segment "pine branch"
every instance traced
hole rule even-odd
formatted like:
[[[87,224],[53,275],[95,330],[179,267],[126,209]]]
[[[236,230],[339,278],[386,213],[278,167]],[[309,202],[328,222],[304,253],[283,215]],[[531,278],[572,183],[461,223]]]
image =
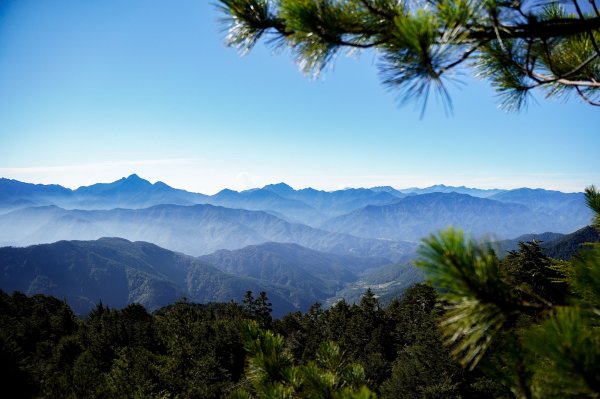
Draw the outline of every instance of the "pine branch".
[[[584,101],[590,105],[595,106],[600,106],[600,102],[597,102],[592,100],[582,91],[580,87],[576,87],[576,90],[578,94]]]

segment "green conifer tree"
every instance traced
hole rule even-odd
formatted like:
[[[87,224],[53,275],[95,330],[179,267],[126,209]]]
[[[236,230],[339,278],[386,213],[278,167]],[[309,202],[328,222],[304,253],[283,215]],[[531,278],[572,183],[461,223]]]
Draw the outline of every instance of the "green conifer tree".
[[[289,47],[301,69],[315,77],[342,51],[350,53],[370,49],[378,55],[382,81],[390,88],[397,89],[403,101],[415,99],[425,104],[432,89],[450,104],[450,99],[446,87],[448,81],[456,80],[456,72],[470,68],[477,76],[486,78],[499,93],[502,107],[519,110],[525,106],[531,90],[539,88],[548,96],[576,95],[589,104],[600,106],[600,12],[596,1],[480,0],[219,0],[227,33],[226,43],[245,54],[263,37],[276,47]]]
[[[553,290],[537,287],[536,281],[532,284],[531,275],[521,276],[507,275],[500,262],[489,249],[478,245],[455,230],[448,230],[425,240],[418,265],[423,268],[435,287],[440,289],[441,297],[448,304],[442,322],[443,330],[455,356],[466,366],[472,369],[482,362],[509,385],[518,398],[597,398],[600,393],[600,244],[590,244],[568,268],[562,267],[563,278],[557,280],[557,284],[566,284],[570,295],[568,302],[554,301]],[[586,201],[594,213],[594,227],[600,230],[600,192],[593,186],[586,189]],[[539,264],[522,268],[522,271],[548,267],[545,261]]]

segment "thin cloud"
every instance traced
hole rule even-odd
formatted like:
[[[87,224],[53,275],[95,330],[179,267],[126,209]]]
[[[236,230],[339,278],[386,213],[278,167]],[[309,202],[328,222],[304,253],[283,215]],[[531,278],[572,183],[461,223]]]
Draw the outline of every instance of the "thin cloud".
[[[182,165],[198,163],[202,160],[194,158],[176,158],[172,159],[155,159],[145,160],[123,161],[114,161],[98,163],[79,164],[69,165],[42,166],[26,167],[0,167],[0,174],[4,175],[25,174],[34,174],[39,173],[41,174],[57,172],[68,172],[86,170],[103,170],[126,167],[137,167],[159,165]]]

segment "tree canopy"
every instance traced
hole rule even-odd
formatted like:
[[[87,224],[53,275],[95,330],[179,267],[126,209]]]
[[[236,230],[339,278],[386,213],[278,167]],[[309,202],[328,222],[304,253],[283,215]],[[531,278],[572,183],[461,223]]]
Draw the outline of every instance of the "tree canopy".
[[[576,95],[590,105],[600,106],[600,11],[596,1],[476,0],[219,0],[219,7],[224,14],[223,23],[228,32],[225,42],[245,54],[262,38],[275,47],[289,47],[303,72],[316,76],[340,53],[373,49],[379,57],[379,71],[384,84],[397,91],[401,100],[418,100],[424,107],[432,89],[450,106],[451,101],[446,88],[448,81],[455,80],[458,72],[469,67],[475,75],[488,80],[499,94],[501,107],[511,110],[520,110],[525,106],[533,88],[543,90],[548,97]]]
[[[519,252],[513,252],[501,262],[490,248],[478,245],[455,230],[449,230],[425,239],[418,265],[423,268],[433,285],[439,288],[446,309],[441,322],[447,343],[453,350],[453,355],[472,370],[481,362],[495,373],[495,378],[506,383],[519,398],[597,398],[600,393],[600,275],[600,243],[589,243],[572,263],[555,262],[541,254],[536,242],[521,244]],[[586,189],[586,201],[595,214],[593,224],[600,232],[600,193],[593,185]]]

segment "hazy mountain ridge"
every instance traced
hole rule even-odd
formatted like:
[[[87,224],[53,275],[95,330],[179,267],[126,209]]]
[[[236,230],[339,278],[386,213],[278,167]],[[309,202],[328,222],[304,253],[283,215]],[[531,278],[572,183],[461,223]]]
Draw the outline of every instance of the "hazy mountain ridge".
[[[161,182],[151,183],[135,175],[110,183],[101,183],[72,190],[59,186],[34,185],[6,179],[0,180],[0,213],[12,207],[24,209],[37,202],[54,203],[70,211],[59,216],[49,211],[23,211],[21,221],[13,214],[0,219],[0,225],[9,229],[7,234],[0,233],[0,244],[25,245],[67,239],[94,239],[104,236],[118,235],[130,239],[154,242],[167,248],[195,255],[205,254],[220,249],[236,249],[269,241],[292,242],[317,250],[366,256],[384,256],[398,261],[398,250],[381,241],[367,243],[356,238],[417,241],[422,237],[448,226],[460,227],[477,236],[488,235],[499,238],[512,238],[522,234],[549,231],[567,233],[588,224],[591,213],[585,206],[582,193],[564,193],[542,189],[490,190],[440,185],[422,189],[398,190],[389,186],[325,191],[308,188],[297,190],[282,182],[240,192],[226,189],[211,196],[175,189]],[[228,211],[203,211],[197,208],[193,211],[156,210],[155,206],[198,206],[198,203],[232,208]],[[73,207],[90,211],[113,210],[112,216],[77,212]],[[259,217],[257,212],[250,222],[239,210],[263,212]],[[197,221],[203,227],[193,226],[185,218]],[[141,211],[136,214],[114,206]],[[346,242],[338,234],[348,234],[356,237],[346,237]],[[184,235],[182,244],[174,235]],[[174,222],[166,220],[172,213]],[[10,225],[2,222],[11,219]]]
[[[378,206],[371,205],[342,216],[329,220],[320,226],[324,229],[338,232],[343,231],[356,236],[400,240],[415,240],[450,226],[463,229],[468,233],[478,237],[488,236],[509,238],[532,232],[554,231],[564,233],[572,231],[589,223],[591,211],[584,207],[579,209],[578,217],[557,217],[554,211],[550,213],[539,211],[533,211],[525,205],[454,193],[423,194],[407,197],[392,205]]]
[[[586,226],[574,232],[567,234],[549,233],[524,235],[511,240],[505,240],[492,243],[493,247],[501,258],[509,251],[518,250],[519,242],[539,241],[543,251],[546,255],[552,258],[564,260],[570,260],[580,251],[585,248],[586,243],[600,242],[600,234],[591,226]]]
[[[406,195],[399,192],[395,195],[389,192],[378,191],[362,188],[350,188],[342,190],[330,191],[317,190],[312,188],[307,188],[296,190],[284,183],[279,183],[265,186],[260,190],[273,192],[283,197],[301,201],[318,210],[329,217],[337,216],[371,204],[384,205],[396,202]]]
[[[232,209],[210,205],[181,206],[175,205],[159,205],[149,208],[132,210],[122,209],[88,211],[82,210],[66,210],[56,207],[27,208],[0,215],[0,244],[22,246],[66,240],[84,239],[97,239],[103,236],[119,236],[129,240],[151,242],[168,249],[192,255],[204,255],[220,249],[237,249],[250,245],[273,241],[295,243],[315,250],[356,256],[385,258],[391,261],[396,261],[412,254],[417,245],[406,242],[367,239],[321,230],[300,224],[289,223],[265,212]]]
[[[497,189],[486,189],[472,188],[464,186],[447,186],[443,184],[439,184],[428,187],[422,188],[411,188],[398,190],[402,193],[418,195],[423,194],[428,194],[437,192],[444,193],[450,193],[455,192],[455,193],[471,195],[471,196],[483,198],[487,198],[500,193],[505,192],[511,190]]]
[[[0,248],[0,288],[8,292],[18,290],[30,295],[40,293],[63,298],[79,313],[84,314],[101,301],[108,306],[121,308],[131,303],[140,303],[151,310],[170,304],[184,296],[195,302],[227,302],[231,300],[240,301],[247,290],[255,292],[266,291],[278,315],[297,310],[307,310],[314,302],[325,302],[346,285],[356,281],[360,273],[367,269],[385,264],[384,260],[358,258],[314,251],[294,244],[268,243],[235,251],[221,251],[198,258],[170,251],[153,244],[139,241],[133,242],[120,238],[102,238],[94,241],[63,241],[20,248],[10,247]]]
[[[236,275],[257,278],[271,283],[298,288],[308,296],[313,297],[313,302],[322,301],[333,296],[348,283],[354,282],[367,269],[384,265],[390,262],[383,259],[361,258],[344,255],[338,255],[312,250],[295,244],[273,243],[249,246],[235,251],[221,250],[209,255],[198,258],[215,266],[221,270]]]
[[[296,190],[284,183],[243,191],[224,190],[211,196],[174,189],[162,182],[152,183],[133,175],[112,183],[98,184],[71,190],[55,185],[34,185],[4,179],[0,181],[0,246],[54,243],[23,248],[0,248],[1,288],[44,293],[67,298],[78,310],[87,309],[101,299],[108,305],[119,307],[132,302],[139,302],[152,309],[174,301],[184,295],[197,302],[239,300],[244,292],[265,290],[280,313],[306,308],[316,301],[332,303],[342,297],[351,301],[370,287],[383,297],[396,294],[422,278],[420,272],[406,262],[414,256],[418,239],[449,226],[460,228],[477,237],[516,237],[526,233],[550,231],[558,232],[519,237],[545,239],[544,248],[560,257],[570,256],[591,233],[584,231],[574,236],[561,236],[589,223],[591,212],[585,206],[582,193],[564,193],[539,189],[491,190],[436,186],[430,189],[450,192],[407,193],[388,187],[348,189],[329,192],[309,188]],[[57,204],[98,209],[65,209]],[[306,220],[316,228],[294,221]],[[99,239],[106,236],[124,239]]]
[[[256,189],[239,192],[226,189],[206,199],[206,203],[230,208],[272,212],[276,215],[281,215],[290,221],[303,223],[309,225],[315,225],[327,218],[327,216],[316,209],[299,200],[286,198],[268,190]]]
[[[191,205],[204,202],[208,196],[173,188],[162,182],[152,183],[133,174],[128,177],[120,179],[111,183],[98,183],[73,190],[57,185],[46,185],[25,183],[4,178],[0,179],[0,211],[8,211],[29,206],[44,206],[53,205],[68,209],[111,209],[120,207],[125,208],[144,208],[160,204]]]
[[[543,247],[554,241],[560,238],[565,236],[565,234],[549,232],[544,233],[534,234],[525,234],[513,239],[509,239],[497,241],[491,243],[492,247],[498,256],[502,258],[507,255],[508,251],[514,251],[519,249],[519,243],[523,242],[540,241]]]
[[[265,280],[231,275],[199,259],[170,251],[146,242],[132,242],[119,238],[103,238],[95,241],[64,241],[21,248],[8,247],[0,248],[0,271],[4,277],[0,281],[0,288],[8,292],[19,290],[29,295],[41,293],[63,298],[79,313],[85,314],[100,301],[109,306],[120,308],[132,303],[140,303],[151,310],[170,304],[184,296],[192,301],[204,303],[213,301],[224,302],[242,299],[245,292],[251,290],[256,293],[266,290],[279,315],[293,310],[306,309],[314,302],[315,297],[295,287],[271,283]]]

